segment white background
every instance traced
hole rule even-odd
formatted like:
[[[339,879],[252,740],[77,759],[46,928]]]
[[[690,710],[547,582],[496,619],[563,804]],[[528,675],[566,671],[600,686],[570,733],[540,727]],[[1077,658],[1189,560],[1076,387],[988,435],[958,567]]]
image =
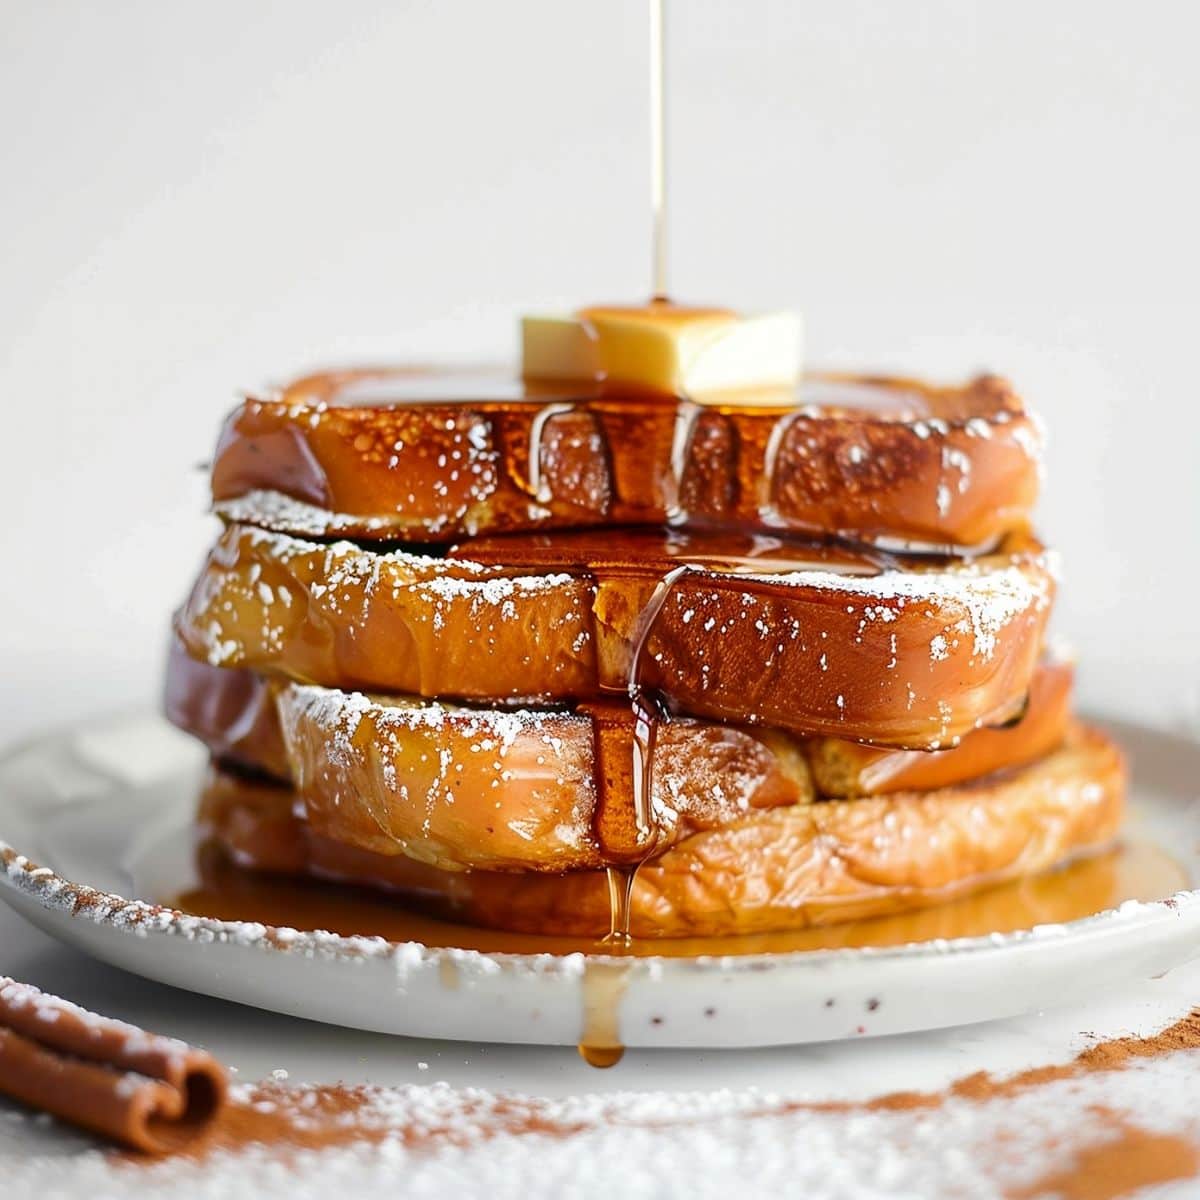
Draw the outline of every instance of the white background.
[[[644,11],[641,0],[462,0],[438,3],[0,0],[0,738],[110,707],[153,703],[167,621],[211,533],[199,470],[237,388],[346,360],[509,356],[520,310],[644,296],[648,283]],[[1008,372],[1049,420],[1053,438],[1041,524],[1065,552],[1068,576],[1059,625],[1084,649],[1088,692],[1112,708],[1151,700],[1174,725],[1199,721],[1196,521],[1200,513],[1199,95],[1195,7],[1182,1],[672,1],[670,58],[674,292],[682,299],[806,310],[812,362],[956,377],[982,366]]]

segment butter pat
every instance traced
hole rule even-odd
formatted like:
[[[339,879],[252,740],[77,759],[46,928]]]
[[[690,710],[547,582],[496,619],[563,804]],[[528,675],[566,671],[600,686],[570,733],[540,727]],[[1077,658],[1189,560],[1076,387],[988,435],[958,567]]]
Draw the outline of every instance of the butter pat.
[[[602,376],[596,337],[577,316],[527,316],[522,319],[522,373],[524,378],[534,380],[561,381],[596,380]]]
[[[612,390],[680,396],[704,403],[737,403],[739,392],[753,392],[752,403],[792,403],[802,359],[802,323],[799,314],[780,313],[748,318],[720,309],[695,309],[656,304],[641,308],[591,308],[573,316],[528,317],[523,320],[523,376],[529,380],[594,381]]]

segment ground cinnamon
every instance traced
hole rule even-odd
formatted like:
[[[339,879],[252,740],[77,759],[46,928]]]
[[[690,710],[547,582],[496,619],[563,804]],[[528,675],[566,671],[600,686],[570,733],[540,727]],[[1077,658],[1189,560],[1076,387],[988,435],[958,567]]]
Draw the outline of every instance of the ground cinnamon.
[[[1039,1197],[1057,1197],[1061,1200],[1117,1200],[1149,1186],[1195,1177],[1200,1169],[1200,1154],[1191,1142],[1179,1136],[1155,1133],[1139,1128],[1103,1109],[1094,1109],[1093,1113],[1114,1132],[1112,1137],[1091,1143],[1075,1151],[1067,1167],[1046,1173],[1031,1184],[1008,1193],[1010,1200],[1035,1200]]]
[[[846,1103],[845,1111],[926,1108],[935,1108],[951,1098],[980,1102],[1016,1095],[1041,1085],[1077,1077],[1084,1074],[1123,1070],[1134,1060],[1159,1057],[1179,1051],[1200,1048],[1200,1007],[1157,1034],[1145,1037],[1128,1037],[1100,1042],[1086,1049],[1066,1063],[1031,1068],[1013,1075],[998,1078],[988,1072],[977,1072],[953,1082],[944,1091],[935,1093],[907,1092],[890,1093],[861,1104]]]
[[[392,1121],[379,1108],[384,1089],[342,1084],[297,1088],[274,1082],[263,1082],[237,1092],[204,1138],[187,1147],[188,1156],[204,1158],[218,1152],[243,1150],[256,1144],[278,1150],[316,1150],[388,1141],[412,1150],[431,1149],[444,1145],[469,1145],[502,1135],[541,1134],[564,1137],[589,1129],[588,1122],[555,1119],[539,1099],[445,1090],[440,1097],[449,1102],[439,1111],[409,1109],[403,1121]]]
[[[300,1088],[272,1081],[239,1090],[206,1137],[189,1148],[189,1157],[207,1158],[218,1152],[235,1152],[261,1144],[286,1156],[289,1149],[310,1150],[398,1141],[408,1150],[434,1150],[442,1146],[479,1144],[495,1137],[535,1134],[565,1137],[620,1119],[617,1113],[591,1121],[564,1120],[551,1101],[468,1091],[442,1090],[408,1089],[393,1091],[365,1086],[327,1085]],[[1069,1162],[1011,1194],[1013,1200],[1028,1200],[1040,1196],[1060,1196],[1070,1200],[1113,1200],[1152,1184],[1193,1177],[1200,1172],[1200,1150],[1187,1138],[1144,1130],[1113,1111],[1093,1106],[1080,1128],[1079,1146],[1058,1147],[1069,1152]],[[1097,1043],[1066,1063],[1034,1068],[1000,1079],[985,1071],[969,1075],[936,1092],[894,1092],[863,1102],[785,1102],[747,1111],[749,1118],[808,1113],[844,1114],[930,1110],[954,1101],[983,1104],[1033,1091],[1049,1084],[1090,1074],[1122,1071],[1136,1061],[1200,1047],[1200,1009],[1152,1036],[1123,1038]],[[643,1123],[667,1127],[701,1120],[692,1118]],[[389,1097],[397,1112],[388,1116]]]

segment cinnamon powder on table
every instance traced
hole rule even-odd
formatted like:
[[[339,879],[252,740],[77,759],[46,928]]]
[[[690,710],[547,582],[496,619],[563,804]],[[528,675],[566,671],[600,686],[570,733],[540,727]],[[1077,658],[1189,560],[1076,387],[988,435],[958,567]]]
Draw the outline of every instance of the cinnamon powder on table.
[[[297,1087],[272,1081],[235,1089],[228,1106],[207,1136],[183,1153],[200,1162],[262,1146],[286,1162],[290,1152],[390,1143],[411,1151],[477,1146],[495,1138],[536,1134],[560,1139],[628,1122],[619,1103],[601,1103],[596,1111],[580,1114],[563,1102],[440,1087],[399,1089],[341,1085]],[[1046,1143],[1053,1165],[1044,1175],[1007,1193],[1014,1200],[1056,1195],[1069,1200],[1116,1200],[1147,1186],[1196,1177],[1200,1170],[1200,1149],[1188,1137],[1141,1128],[1126,1115],[1094,1103],[1083,1109],[1077,1137]],[[1152,1036],[1120,1038],[1097,1043],[1066,1063],[1034,1068],[1000,1079],[985,1071],[969,1075],[936,1092],[894,1092],[863,1102],[787,1102],[752,1105],[732,1115],[744,1119],[806,1114],[920,1113],[937,1110],[953,1102],[982,1105],[1031,1093],[1054,1083],[1123,1071],[1139,1062],[1200,1048],[1200,1009]],[[697,1126],[710,1119],[701,1112],[642,1120],[642,1128]]]
[[[1009,1200],[1035,1200],[1039,1197],[1053,1196],[1068,1200],[1117,1200],[1146,1187],[1195,1177],[1200,1169],[1200,1153],[1192,1141],[1175,1135],[1156,1133],[1139,1128],[1103,1107],[1092,1110],[1101,1126],[1114,1132],[1112,1138],[1089,1144],[1073,1152],[1071,1162],[1063,1169],[1047,1172],[1032,1184],[1009,1192]]]
[[[511,1146],[530,1133],[559,1140],[636,1127],[649,1134],[712,1128],[714,1137],[750,1138],[736,1133],[739,1122],[810,1121],[824,1117],[887,1118],[872,1143],[901,1163],[909,1152],[929,1153],[907,1142],[935,1113],[938,1136],[962,1139],[962,1153],[983,1155],[975,1169],[975,1182],[1006,1176],[1011,1200],[1057,1195],[1068,1200],[1117,1200],[1147,1186],[1193,1179],[1200,1173],[1200,1130],[1182,1093],[1191,1089],[1190,1064],[1164,1061],[1200,1048],[1200,1008],[1152,1036],[1117,1038],[1096,1043],[1065,1063],[1032,1068],[1004,1078],[977,1071],[938,1091],[895,1092],[860,1102],[765,1101],[750,1094],[655,1098],[639,1113],[630,1096],[586,1096],[560,1100],[505,1095],[446,1086],[387,1088],[365,1085],[290,1086],[278,1079],[233,1087],[205,1133],[186,1127],[195,1140],[170,1139],[176,1163],[204,1171],[248,1161],[247,1151],[286,1170],[292,1155],[359,1147],[433,1153],[449,1146],[469,1150],[503,1138]],[[82,1068],[74,1053],[103,1054],[104,1064],[85,1068],[113,1072],[111,1111],[145,1090],[156,1098],[162,1083],[139,1072],[173,1073],[198,1056],[191,1048],[90,1014],[27,987],[8,983],[5,1035],[20,1050],[30,1032],[69,1052],[60,1067],[77,1075]],[[1151,1064],[1164,1059],[1163,1070],[1175,1070],[1176,1116],[1169,1130],[1144,1128],[1085,1082]],[[115,1118],[76,1113],[75,1090],[67,1087],[51,1110],[106,1133]],[[1143,1094],[1138,1111],[1151,1111],[1156,1080],[1141,1073],[1125,1090]],[[223,1078],[215,1064],[204,1059],[204,1078]],[[980,1119],[963,1124],[964,1110],[980,1108]],[[121,1163],[146,1162],[144,1156],[114,1155]],[[791,1127],[763,1124],[786,1140]],[[20,1096],[19,1076],[10,1074],[10,1091]]]

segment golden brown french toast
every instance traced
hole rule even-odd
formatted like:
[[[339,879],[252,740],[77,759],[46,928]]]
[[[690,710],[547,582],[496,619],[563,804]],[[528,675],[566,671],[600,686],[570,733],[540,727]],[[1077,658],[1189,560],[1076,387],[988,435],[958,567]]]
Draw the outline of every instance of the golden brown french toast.
[[[531,384],[484,371],[447,377],[431,371],[382,368],[325,372],[299,380],[276,392],[248,397],[226,422],[212,469],[212,493],[217,512],[234,521],[299,535],[440,544],[479,534],[618,524],[709,526],[757,531],[830,534],[895,546],[977,548],[1026,525],[1037,494],[1040,432],[1009,384],[984,375],[960,387],[936,387],[906,379],[825,375],[808,376],[784,407],[747,392],[716,406],[664,398],[607,395],[588,384]]]
[[[607,845],[600,810],[606,798],[597,782],[596,723],[584,713],[469,708],[381,699],[311,687],[275,684],[246,672],[207,666],[176,650],[168,675],[168,715],[178,726],[201,738],[219,760],[294,783],[315,828],[336,840],[385,854],[404,853],[449,869],[560,870],[595,867],[623,861],[623,847]],[[777,730],[717,725],[680,718],[659,724],[650,769],[651,812],[658,851],[699,828],[715,827],[752,809],[794,804],[814,798],[813,773],[827,797],[855,796],[866,790],[846,769],[839,775],[827,770],[837,745],[847,767],[857,762],[858,745],[798,739]],[[900,757],[902,770],[893,771],[891,791],[916,790],[966,781],[1038,758],[1061,743],[1068,725],[1069,681],[1058,665],[1043,665],[1036,674],[1024,718],[1008,729],[975,731],[955,749],[932,753],[870,752]],[[937,783],[901,788],[894,782],[923,772]]]
[[[1032,764],[958,787],[846,801],[817,801],[748,812],[718,827],[697,831],[641,867],[632,886],[631,931],[637,937],[717,936],[802,928],[930,906],[1100,850],[1116,836],[1123,810],[1124,764],[1117,748],[1096,730],[1075,728],[1063,747]],[[542,934],[600,937],[610,929],[610,906],[605,872],[554,874],[444,871],[401,855],[381,855],[333,840],[295,815],[294,796],[286,787],[250,782],[218,772],[201,801],[201,832],[220,840],[242,866],[386,888],[422,909],[479,926]]]
[[[714,533],[631,530],[512,536],[464,543],[441,556],[376,551],[345,542],[323,544],[234,525],[217,542],[175,624],[187,652],[205,661],[338,688],[470,701],[589,702],[642,690],[659,694],[679,712],[725,722],[770,725],[800,733],[918,749],[943,748],[980,726],[1004,722],[1020,710],[1036,663],[1054,590],[1051,562],[1030,538],[1014,535],[997,553],[973,560],[933,559],[898,568],[887,554]]]

